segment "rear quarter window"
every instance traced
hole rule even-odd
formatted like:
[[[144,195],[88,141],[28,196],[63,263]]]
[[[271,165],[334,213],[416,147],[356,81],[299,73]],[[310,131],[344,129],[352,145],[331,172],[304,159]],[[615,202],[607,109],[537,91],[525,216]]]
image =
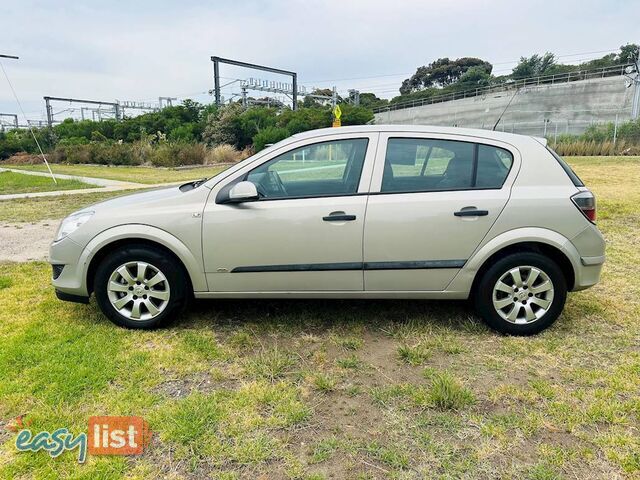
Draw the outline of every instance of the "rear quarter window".
[[[557,154],[554,150],[547,146],[547,149],[557,161],[576,187],[584,187],[585,185],[577,175],[566,162],[562,157]]]

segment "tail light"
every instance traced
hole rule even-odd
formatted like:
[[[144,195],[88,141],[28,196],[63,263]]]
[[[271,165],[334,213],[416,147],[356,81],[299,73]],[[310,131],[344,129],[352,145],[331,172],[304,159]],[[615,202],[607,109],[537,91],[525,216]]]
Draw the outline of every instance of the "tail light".
[[[595,223],[596,219],[596,199],[592,192],[587,190],[578,193],[572,196],[571,199],[576,206],[584,215],[590,222]]]

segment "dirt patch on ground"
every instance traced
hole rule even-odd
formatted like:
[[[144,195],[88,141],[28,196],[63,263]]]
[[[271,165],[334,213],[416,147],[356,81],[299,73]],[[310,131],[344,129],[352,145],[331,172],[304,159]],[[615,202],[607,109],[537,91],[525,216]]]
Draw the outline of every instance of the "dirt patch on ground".
[[[42,163],[42,157],[39,155],[30,154],[25,152],[20,152],[13,155],[6,160],[3,164],[10,165],[19,165],[17,164],[26,165],[38,164]]]
[[[55,235],[56,230],[59,224],[59,220],[43,220],[43,221],[31,223],[18,223],[0,224],[0,262],[10,261],[17,262],[22,262],[38,260],[42,261],[48,259],[49,246]]]

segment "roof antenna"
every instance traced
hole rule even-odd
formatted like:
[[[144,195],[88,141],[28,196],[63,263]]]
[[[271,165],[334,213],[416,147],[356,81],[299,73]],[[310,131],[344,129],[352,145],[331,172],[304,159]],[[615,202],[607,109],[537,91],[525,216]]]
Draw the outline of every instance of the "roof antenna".
[[[503,116],[511,104],[516,95],[520,92],[520,88],[518,88],[512,96],[508,103],[498,118],[491,131],[495,131],[497,127]]]

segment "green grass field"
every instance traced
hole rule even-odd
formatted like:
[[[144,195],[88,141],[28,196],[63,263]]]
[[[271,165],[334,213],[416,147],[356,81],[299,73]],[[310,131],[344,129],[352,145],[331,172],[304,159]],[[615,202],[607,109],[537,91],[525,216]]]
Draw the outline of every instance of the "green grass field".
[[[34,198],[18,199],[0,201],[0,223],[33,222],[46,219],[60,219],[77,210],[95,203],[111,198],[137,192],[142,190],[123,190],[119,191],[88,193],[81,193],[77,194]]]
[[[227,168],[216,166],[188,169],[182,169],[143,167],[84,165],[73,165],[51,164],[51,167],[54,173],[100,178],[148,184],[167,183],[193,180],[212,176]],[[45,165],[9,165],[2,164],[3,167],[36,171],[47,171]]]
[[[606,237],[608,259],[599,286],[570,295],[564,312],[552,329],[529,339],[497,335],[483,326],[464,302],[383,301],[236,301],[196,302],[177,324],[157,332],[128,331],[114,327],[99,312],[94,302],[87,306],[60,302],[54,298],[48,265],[42,263],[0,264],[0,418],[4,426],[23,413],[34,431],[67,427],[73,432],[86,431],[90,415],[142,415],[155,433],[145,454],[131,457],[90,456],[85,465],[78,465],[75,451],[53,459],[44,452],[20,453],[14,447],[15,434],[5,430],[0,433],[0,478],[287,478],[298,479],[347,478],[601,479],[640,478],[640,281],[638,277],[640,225],[640,158],[569,158],[578,173],[599,197],[599,226]]]
[[[31,193],[62,190],[69,190],[89,188],[95,188],[95,185],[91,185],[77,180],[57,179],[57,184],[49,177],[30,175],[4,171],[6,172],[0,172],[0,195],[18,193]]]

